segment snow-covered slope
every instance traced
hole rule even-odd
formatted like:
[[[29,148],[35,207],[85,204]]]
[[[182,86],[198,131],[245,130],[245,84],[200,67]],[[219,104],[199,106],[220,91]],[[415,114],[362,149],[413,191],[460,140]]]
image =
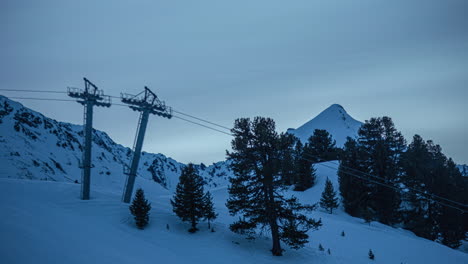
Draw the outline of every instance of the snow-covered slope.
[[[105,132],[94,131],[93,153],[92,196],[90,201],[79,200],[80,185],[74,182],[82,179],[80,170],[82,126],[54,121],[0,95],[0,208],[2,212],[0,219],[0,263],[151,263],[155,261],[165,263],[309,263],[468,263],[468,255],[428,240],[417,237],[410,232],[393,228],[377,223],[365,224],[363,220],[351,217],[339,209],[331,215],[321,210],[312,213],[313,218],[321,218],[324,225],[320,230],[310,233],[311,241],[304,249],[297,251],[286,248],[285,257],[272,257],[269,251],[271,244],[270,238],[261,236],[256,241],[249,241],[229,231],[228,227],[234,218],[228,214],[225,204],[228,197],[226,180],[231,173],[226,162],[219,162],[208,166],[196,165],[213,194],[215,206],[219,216],[215,223],[216,232],[212,233],[205,229],[195,234],[188,234],[188,227],[176,218],[169,203],[183,164],[161,154],[144,153],[141,160],[136,186],[144,189],[153,206],[149,228],[144,231],[136,230],[126,204],[119,202],[124,181],[123,166],[129,163],[132,153],[130,149],[114,143]],[[348,116],[341,107],[335,105],[326,110],[316,118],[296,131],[313,132],[315,124],[327,124],[329,127],[315,127],[327,129],[339,140],[338,135],[350,135],[358,122]],[[287,195],[296,195],[304,203],[312,204],[318,202],[327,177],[331,179],[336,189],[338,185],[336,173],[337,161],[315,164],[317,171],[317,184],[307,191],[299,193],[289,190]],[[376,254],[376,260],[372,262],[366,257],[370,248]],[[317,250],[319,243],[331,251],[331,255]],[[335,120],[341,113],[343,122]],[[344,127],[347,132],[339,133],[339,129]],[[340,235],[344,230],[346,237]]]
[[[0,95],[0,157],[0,178],[38,179],[52,181],[64,181],[68,182],[81,181],[81,170],[78,166],[82,156],[83,143],[82,138],[82,126],[55,121],[27,108],[20,104]],[[123,167],[129,164],[132,154],[131,149],[115,143],[105,132],[94,130],[93,135],[92,158],[93,165],[91,182],[93,186],[112,186],[122,189],[126,177],[123,173]],[[151,179],[168,189],[175,189],[181,169],[185,165],[161,154],[144,153],[141,158],[138,175],[146,179]],[[200,173],[205,179],[209,187],[216,187],[220,184],[226,185],[229,170],[225,162],[219,162],[209,166],[197,165]]]
[[[325,129],[331,134],[336,141],[337,147],[342,147],[346,141],[347,136],[355,138],[362,123],[351,117],[341,105],[333,104],[311,120],[296,129],[289,128],[287,132],[293,134],[303,142],[307,142],[308,138],[312,135],[315,129]]]
[[[468,165],[464,164],[465,165],[457,165],[458,169],[459,169],[463,176],[468,176]]]
[[[127,205],[120,202],[120,192],[105,186],[93,188],[94,198],[85,202],[78,198],[80,185],[72,183],[10,179],[0,179],[0,206],[2,213],[0,220],[0,258],[2,263],[155,263],[201,263],[205,264],[232,263],[260,264],[267,263],[320,263],[324,264],[339,263],[347,264],[364,263],[388,264],[401,263],[449,264],[468,263],[468,255],[428,240],[417,237],[410,232],[393,228],[374,222],[367,224],[361,219],[351,217],[339,210],[332,215],[320,210],[313,212],[312,217],[323,219],[322,229],[310,233],[310,243],[304,248],[298,251],[285,247],[284,257],[273,257],[269,251],[272,242],[269,238],[261,236],[252,242],[229,231],[228,226],[233,220],[224,205],[227,197],[227,189],[222,187],[212,190],[216,209],[220,216],[214,223],[216,233],[209,232],[205,223],[200,223],[200,231],[194,234],[188,233],[189,224],[182,223],[173,213],[169,201],[172,193],[149,180],[138,176],[136,185],[144,189],[152,206],[149,226],[144,230],[138,230],[135,226]],[[324,166],[317,164],[317,185],[303,193],[296,193],[302,202],[317,203],[327,177],[337,186],[336,162],[328,162]],[[369,248],[375,253],[376,259],[372,261],[368,259]],[[331,255],[318,250],[318,244],[331,251]],[[341,236],[341,231],[345,231],[345,237]]]

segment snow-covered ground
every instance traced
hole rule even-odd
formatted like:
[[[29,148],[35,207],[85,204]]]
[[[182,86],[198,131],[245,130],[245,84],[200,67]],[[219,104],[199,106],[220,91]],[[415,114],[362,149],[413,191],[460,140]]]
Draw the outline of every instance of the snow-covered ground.
[[[377,223],[365,224],[362,219],[350,217],[340,209],[332,215],[320,210],[313,212],[312,217],[323,219],[322,229],[310,233],[310,242],[305,248],[298,251],[287,248],[283,257],[273,257],[269,251],[272,242],[266,237],[260,237],[253,241],[248,241],[227,229],[232,220],[224,205],[227,198],[227,186],[212,188],[216,208],[219,216],[215,223],[216,233],[209,232],[205,223],[200,224],[200,232],[193,234],[187,232],[189,226],[178,219],[173,213],[169,201],[172,193],[150,179],[138,177],[136,186],[144,189],[148,198],[152,203],[152,208],[149,226],[144,230],[139,230],[135,227],[127,205],[120,202],[121,189],[114,186],[93,185],[92,189],[92,199],[88,201],[79,200],[80,184],[60,182],[0,178],[0,209],[2,213],[0,220],[0,263],[201,263],[205,264],[216,263],[393,263],[468,263],[468,254],[416,236],[407,231],[393,228]],[[313,203],[318,201],[328,176],[337,188],[336,170],[317,164],[317,185],[303,193],[294,192],[302,202]],[[331,255],[318,250],[319,242],[326,249],[331,249]],[[375,253],[376,258],[373,262],[368,257],[369,248]],[[336,162],[329,162],[324,165],[331,167],[336,166]],[[345,231],[345,237],[341,236],[341,231]]]
[[[274,257],[270,255],[271,241],[267,236],[261,236],[253,242],[231,232],[228,228],[233,219],[229,214],[226,207],[228,178],[232,173],[227,162],[223,161],[207,166],[197,165],[199,172],[206,181],[206,188],[211,190],[219,217],[214,224],[217,232],[211,233],[206,227],[206,223],[201,223],[201,231],[195,234],[187,233],[188,225],[180,222],[173,213],[169,201],[175,188],[181,170],[185,165],[161,154],[143,153],[135,188],[142,187],[153,206],[150,223],[147,229],[143,231],[136,229],[126,204],[120,202],[125,178],[123,167],[129,163],[132,153],[130,149],[116,143],[102,131],[94,131],[93,146],[92,201],[81,201],[79,197],[80,185],[73,182],[81,180],[81,172],[78,165],[81,158],[82,127],[53,120],[0,95],[0,212],[0,263],[183,263],[187,262],[200,263],[405,263],[468,263],[468,254],[419,237],[407,231],[393,228],[377,223],[365,224],[362,219],[351,217],[339,209],[331,215],[321,210],[312,213],[312,217],[322,219],[323,225],[320,230],[310,233],[310,242],[305,248],[298,251],[287,248],[283,257]],[[310,136],[315,128],[328,129],[337,141],[337,145],[342,145],[346,136],[354,136],[361,123],[349,116],[341,106],[333,105],[318,116],[291,133],[297,133],[304,140]],[[288,190],[289,194],[298,196],[303,203],[318,203],[327,176],[338,190],[335,161],[323,164],[317,164],[317,185],[303,193]],[[369,248],[375,253],[376,261],[368,259]],[[331,255],[318,250],[318,244],[331,251]],[[347,235],[341,236],[342,230]]]

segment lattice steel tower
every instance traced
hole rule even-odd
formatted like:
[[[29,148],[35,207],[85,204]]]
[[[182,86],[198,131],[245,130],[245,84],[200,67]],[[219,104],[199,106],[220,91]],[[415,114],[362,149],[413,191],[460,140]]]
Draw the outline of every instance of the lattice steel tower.
[[[140,112],[140,116],[136,135],[133,148],[133,156],[124,189],[122,201],[126,203],[129,203],[131,199],[140,157],[145,133],[149,117],[149,114],[153,114],[170,119],[172,116],[172,109],[166,106],[164,102],[159,100],[157,96],[149,88],[145,86],[144,91],[136,95],[132,95],[121,93],[121,101],[126,104],[132,109]]]
[[[82,178],[81,199],[86,200],[90,200],[90,180],[92,163],[91,162],[92,134],[93,106],[110,107],[111,105],[110,97],[104,95],[103,91],[98,89],[96,85],[95,85],[87,79],[83,77],[85,84],[85,90],[78,88],[68,87],[68,94],[70,97],[77,98],[77,102],[84,105],[84,127],[83,131],[84,135],[84,143],[83,158],[79,165],[82,169]]]

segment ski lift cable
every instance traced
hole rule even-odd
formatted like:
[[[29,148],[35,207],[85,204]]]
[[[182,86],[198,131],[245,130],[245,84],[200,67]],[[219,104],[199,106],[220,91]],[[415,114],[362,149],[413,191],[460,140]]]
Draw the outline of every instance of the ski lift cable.
[[[388,184],[372,180],[366,177],[360,176],[357,175],[348,171],[342,170],[344,174],[355,177],[372,182],[376,184],[397,190],[402,191],[402,189]],[[178,116],[173,116],[176,118],[217,132],[231,136],[235,136],[233,134],[222,131],[215,128],[210,127],[206,125],[195,122]],[[8,97],[11,99],[25,99],[51,101],[62,101],[66,102],[73,101],[75,100],[52,98],[41,98],[19,97]],[[468,205],[462,204],[462,203],[433,194],[429,193],[423,193],[429,196],[434,197],[459,205],[468,209]],[[433,199],[431,198],[424,198],[444,206],[459,210],[464,213],[468,212],[468,211],[455,206],[449,205]],[[354,169],[353,170],[355,171],[377,179],[384,180],[383,178]],[[327,165],[323,163],[317,163],[318,165],[326,167],[333,169],[338,170],[338,168]],[[408,189],[412,191],[421,193],[421,191],[412,188],[406,187]],[[316,162],[309,159],[303,158],[304,159],[311,162]],[[113,104],[120,106],[128,106],[121,104]],[[54,91],[40,91],[43,92],[56,92]],[[340,165],[335,163],[331,162],[335,165]],[[217,124],[213,122],[207,121],[214,124]],[[343,168],[350,169],[350,168],[343,167]],[[0,89],[1,91],[6,89]],[[19,91],[18,89],[14,91]],[[28,89],[24,91],[29,91]]]

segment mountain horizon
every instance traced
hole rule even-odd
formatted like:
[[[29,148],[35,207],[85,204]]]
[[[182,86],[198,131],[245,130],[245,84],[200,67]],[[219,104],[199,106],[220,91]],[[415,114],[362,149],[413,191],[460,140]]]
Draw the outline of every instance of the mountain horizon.
[[[333,104],[313,118],[297,128],[297,129],[290,128],[286,131],[292,134],[299,138],[303,143],[307,142],[308,138],[312,135],[315,129],[323,129],[328,131],[336,142],[336,147],[343,147],[347,137],[356,138],[358,130],[363,123],[355,119],[347,113],[343,106],[339,104]]]

